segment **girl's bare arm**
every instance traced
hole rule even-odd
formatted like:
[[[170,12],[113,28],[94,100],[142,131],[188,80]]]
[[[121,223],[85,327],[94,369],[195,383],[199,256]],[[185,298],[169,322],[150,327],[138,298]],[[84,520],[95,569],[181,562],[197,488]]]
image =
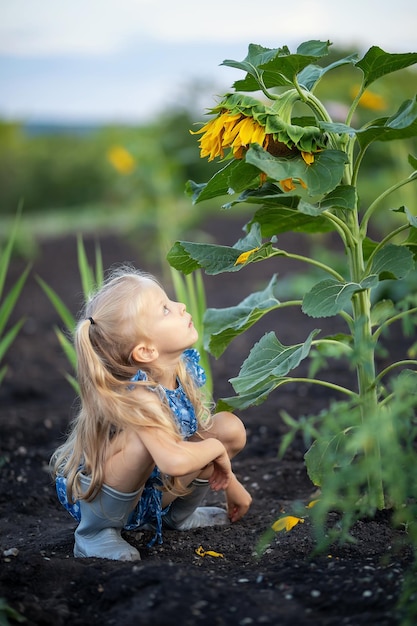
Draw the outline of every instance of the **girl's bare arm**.
[[[213,489],[218,490],[227,488],[232,477],[231,464],[225,448],[219,440],[212,438],[196,441],[177,441],[171,436],[160,428],[147,428],[139,429],[138,434],[144,445],[161,472],[170,476],[184,476],[201,470],[209,464],[213,462],[213,472],[210,482]]]

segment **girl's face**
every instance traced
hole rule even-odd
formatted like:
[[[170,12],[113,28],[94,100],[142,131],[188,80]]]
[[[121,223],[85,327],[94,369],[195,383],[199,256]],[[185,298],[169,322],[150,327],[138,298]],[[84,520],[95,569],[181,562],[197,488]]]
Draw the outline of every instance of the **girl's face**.
[[[150,284],[146,291],[146,304],[144,308],[146,334],[150,341],[158,352],[159,358],[166,356],[175,356],[179,355],[186,349],[192,346],[198,340],[198,333],[193,324],[191,315],[187,312],[184,304],[170,300],[165,292],[156,284]]]

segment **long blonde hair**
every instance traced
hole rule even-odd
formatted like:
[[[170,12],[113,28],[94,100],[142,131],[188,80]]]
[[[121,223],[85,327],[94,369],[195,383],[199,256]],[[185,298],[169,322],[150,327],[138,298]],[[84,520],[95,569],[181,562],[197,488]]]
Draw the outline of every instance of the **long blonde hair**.
[[[112,271],[102,286],[86,303],[80,314],[74,335],[74,342],[77,358],[77,377],[79,385],[81,407],[71,425],[67,440],[55,452],[51,459],[51,470],[53,474],[66,476],[68,497],[72,500],[83,497],[88,500],[93,499],[104,482],[104,467],[112,437],[127,428],[150,427],[162,428],[177,440],[181,439],[179,429],[167,404],[161,398],[161,405],[157,409],[154,403],[139,402],[137,394],[131,392],[135,386],[158,386],[158,372],[150,369],[144,364],[139,364],[132,358],[132,350],[140,341],[146,338],[140,324],[142,313],[146,306],[146,286],[159,283],[152,275],[136,270],[128,265]],[[180,362],[177,375],[195,410],[198,421],[203,425],[208,424],[209,411],[203,395],[187,372],[184,364]],[[84,494],[80,494],[77,477],[81,469],[91,476],[91,485]],[[147,374],[148,381],[131,382],[131,378],[136,374],[139,365]],[[180,494],[179,480],[171,479],[166,482],[165,487]]]

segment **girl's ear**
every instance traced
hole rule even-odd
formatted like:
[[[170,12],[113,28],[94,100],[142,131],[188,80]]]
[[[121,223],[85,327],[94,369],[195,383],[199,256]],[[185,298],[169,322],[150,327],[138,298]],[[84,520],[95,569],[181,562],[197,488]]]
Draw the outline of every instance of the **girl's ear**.
[[[151,363],[158,358],[159,354],[155,347],[149,345],[143,344],[139,344],[132,350],[132,357],[136,362],[143,363]]]

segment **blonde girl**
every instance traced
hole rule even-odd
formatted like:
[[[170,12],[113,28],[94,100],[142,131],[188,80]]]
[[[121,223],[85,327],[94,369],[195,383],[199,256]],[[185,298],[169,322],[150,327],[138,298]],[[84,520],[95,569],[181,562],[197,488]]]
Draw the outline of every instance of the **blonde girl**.
[[[197,351],[191,348],[199,336],[184,304],[171,301],[154,277],[126,266],[112,272],[103,285],[86,304],[77,324],[74,341],[77,355],[77,373],[80,391],[80,408],[64,444],[59,447],[51,459],[59,500],[79,523],[75,532],[74,556],[79,557],[96,557],[131,561],[141,559],[138,550],[122,538],[121,531],[142,528],[155,529],[154,541],[162,542],[162,527],[179,530],[226,524],[239,520],[248,510],[252,498],[232,472],[230,460],[245,446],[246,438],[244,426],[236,416],[226,411],[210,416],[201,390],[206,378]],[[228,508],[200,506],[210,489],[215,491],[224,490]]]

